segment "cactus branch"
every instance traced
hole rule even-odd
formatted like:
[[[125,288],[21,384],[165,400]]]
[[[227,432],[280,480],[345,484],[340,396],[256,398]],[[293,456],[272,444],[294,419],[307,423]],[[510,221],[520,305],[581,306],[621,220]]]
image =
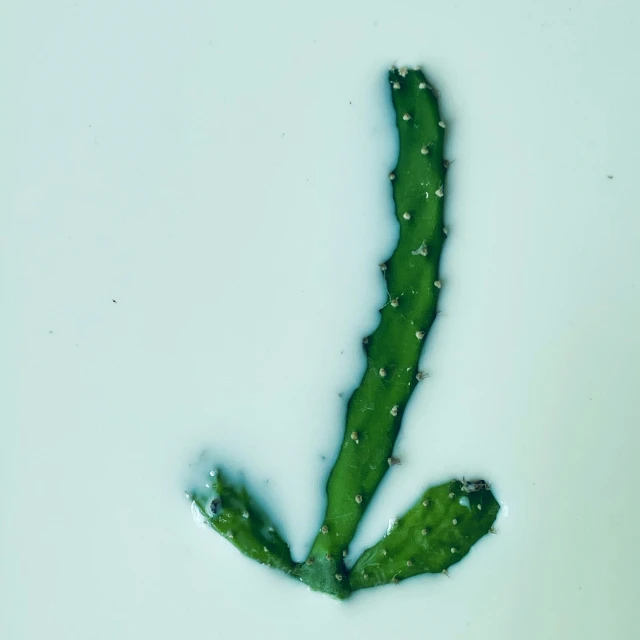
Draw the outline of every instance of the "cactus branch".
[[[387,536],[360,556],[350,573],[350,586],[353,591],[364,588],[397,582],[422,573],[442,573],[465,556],[474,544],[490,530],[498,513],[499,506],[491,492],[482,480],[472,485],[458,481],[454,481],[429,488],[406,514],[397,521]]]
[[[444,186],[443,146],[445,129],[441,125],[437,99],[420,71],[392,70],[389,75],[400,141],[397,165],[390,174],[396,215],[400,229],[399,243],[381,270],[391,302],[380,310],[380,323],[374,332],[362,341],[368,365],[360,384],[348,401],[345,433],[339,454],[327,483],[328,499],[325,522],[331,532],[331,536],[318,536],[311,552],[315,554],[328,553],[339,557],[347,547],[370,500],[387,471],[407,403],[420,378],[419,359],[428,333],[435,319],[440,286],[439,261],[444,241],[443,198],[436,195]]]
[[[393,69],[388,73],[399,138],[399,160],[389,176],[400,234],[397,248],[380,267],[390,299],[380,311],[380,322],[374,332],[362,340],[367,364],[361,382],[348,401],[344,434],[337,458],[328,479],[326,512],[308,557],[301,563],[293,563],[287,545],[244,488],[234,488],[217,474],[209,492],[193,494],[193,504],[203,519],[249,557],[282,570],[316,590],[344,599],[354,590],[395,582],[422,573],[442,572],[465,556],[474,544],[490,530],[500,507],[485,482],[468,483],[455,480],[429,489],[378,544],[364,552],[350,572],[343,562],[361,519],[384,476],[398,461],[393,452],[405,409],[416,386],[427,377],[418,367],[424,344],[437,315],[437,304],[442,285],[439,269],[440,258],[447,233],[443,218],[446,169],[449,165],[443,155],[446,128],[439,111],[437,92],[430,86],[421,70]]]
[[[236,487],[226,479],[220,470],[211,470],[209,481],[204,486],[195,488],[186,495],[192,502],[192,508],[197,519],[209,526],[226,538],[244,554],[260,563],[289,573],[293,572],[295,565],[291,558],[289,547],[277,530],[275,525],[259,505],[252,499],[244,486]]]

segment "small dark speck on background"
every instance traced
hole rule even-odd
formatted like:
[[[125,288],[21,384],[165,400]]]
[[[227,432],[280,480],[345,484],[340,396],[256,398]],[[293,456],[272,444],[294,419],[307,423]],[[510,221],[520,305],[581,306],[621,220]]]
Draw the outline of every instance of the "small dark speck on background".
[[[112,299],[112,302],[117,304],[117,301],[114,299]]]
[[[614,176],[612,175],[607,175],[608,179],[613,179]]]

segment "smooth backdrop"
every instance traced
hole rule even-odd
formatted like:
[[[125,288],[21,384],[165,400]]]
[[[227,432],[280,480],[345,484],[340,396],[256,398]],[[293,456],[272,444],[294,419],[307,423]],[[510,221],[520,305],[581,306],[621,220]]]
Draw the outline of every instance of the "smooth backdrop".
[[[23,0],[4,7],[0,43],[3,95],[0,107],[2,356],[0,447],[0,637],[7,640],[104,640],[200,638],[512,640],[637,638],[638,569],[636,469],[639,455],[640,241],[638,39],[640,8],[633,0],[568,1],[424,0],[226,1]],[[451,166],[447,184],[448,243],[444,254],[442,312],[429,339],[424,365],[432,375],[412,399],[397,450],[404,464],[394,468],[352,548],[352,556],[377,539],[425,485],[455,476],[487,476],[503,505],[495,536],[485,538],[449,576],[422,577],[336,603],[247,560],[212,532],[195,526],[183,494],[202,452],[245,472],[249,484],[269,503],[299,558],[321,524],[323,483],[340,437],[345,404],[364,367],[359,339],[374,327],[385,293],[378,266],[396,243],[388,174],[397,148],[386,71],[393,64],[421,65],[440,92]]]

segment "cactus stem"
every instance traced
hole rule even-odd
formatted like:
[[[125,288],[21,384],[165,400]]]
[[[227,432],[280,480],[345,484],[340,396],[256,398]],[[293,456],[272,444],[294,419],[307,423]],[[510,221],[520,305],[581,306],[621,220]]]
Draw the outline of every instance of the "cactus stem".
[[[260,563],[277,568],[316,590],[344,599],[357,590],[401,581],[423,573],[448,573],[446,569],[463,558],[480,538],[491,530],[500,507],[485,481],[453,481],[429,488],[400,519],[391,519],[384,539],[362,553],[350,570],[345,565],[348,549],[368,505],[389,468],[401,461],[392,455],[401,426],[402,416],[416,384],[429,375],[417,369],[425,340],[439,312],[440,258],[447,232],[444,222],[444,184],[449,163],[443,156],[445,124],[440,115],[436,90],[430,86],[422,71],[392,68],[388,78],[399,143],[398,162],[389,173],[399,235],[396,251],[380,265],[389,301],[380,308],[380,324],[361,341],[368,361],[360,384],[348,401],[343,441],[326,485],[327,505],[321,526],[306,560],[294,562],[288,544],[272,526],[273,522],[244,486],[225,481],[224,472],[211,471],[206,486],[188,487],[193,516],[227,538],[241,552]],[[402,296],[402,310],[393,312]]]

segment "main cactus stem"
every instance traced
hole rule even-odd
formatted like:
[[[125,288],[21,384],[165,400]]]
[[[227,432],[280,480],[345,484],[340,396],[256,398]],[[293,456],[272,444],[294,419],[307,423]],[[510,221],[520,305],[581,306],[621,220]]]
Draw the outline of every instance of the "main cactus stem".
[[[194,490],[191,494],[193,505],[204,521],[229,539],[240,551],[264,564],[277,567],[315,589],[343,599],[355,590],[399,581],[423,573],[441,573],[463,558],[477,541],[492,529],[499,507],[488,485],[482,480],[471,482],[455,480],[428,489],[378,544],[364,552],[349,571],[345,563],[348,548],[366,509],[385,475],[397,462],[393,450],[406,406],[415,387],[427,376],[418,368],[422,350],[437,313],[437,302],[442,285],[439,274],[440,255],[447,235],[443,215],[445,173],[448,164],[443,155],[445,124],[440,117],[437,95],[420,70],[393,69],[388,73],[400,142],[397,165],[389,175],[400,232],[397,247],[388,260],[380,266],[389,299],[380,311],[380,323],[374,332],[362,341],[368,363],[363,378],[348,402],[345,431],[340,451],[327,483],[327,506],[322,525],[305,562],[294,563],[287,545],[262,510],[254,503],[244,488],[237,489],[227,484],[219,472],[213,473],[208,491]]]

